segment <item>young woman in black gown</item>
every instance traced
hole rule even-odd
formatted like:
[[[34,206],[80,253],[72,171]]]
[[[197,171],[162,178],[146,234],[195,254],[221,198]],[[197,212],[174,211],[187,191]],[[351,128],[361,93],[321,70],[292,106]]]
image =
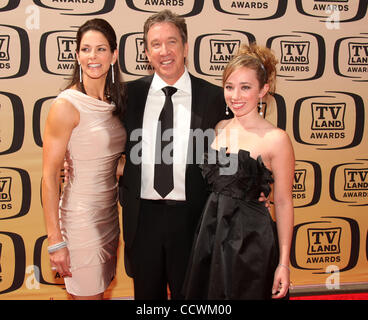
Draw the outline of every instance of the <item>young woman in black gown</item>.
[[[267,121],[259,110],[259,102],[270,92],[274,92],[277,60],[269,49],[253,44],[249,46],[243,45],[237,54],[227,66],[223,75],[224,94],[227,105],[235,115],[233,119],[220,121],[216,128],[216,137],[203,164],[203,174],[207,180],[211,193],[205,206],[195,239],[184,287],[184,292],[187,299],[279,299],[287,296],[290,282],[289,258],[293,227],[293,218],[292,185],[294,173],[294,154],[292,145],[287,133]],[[274,206],[274,218],[266,207],[258,199],[261,192],[271,196]]]

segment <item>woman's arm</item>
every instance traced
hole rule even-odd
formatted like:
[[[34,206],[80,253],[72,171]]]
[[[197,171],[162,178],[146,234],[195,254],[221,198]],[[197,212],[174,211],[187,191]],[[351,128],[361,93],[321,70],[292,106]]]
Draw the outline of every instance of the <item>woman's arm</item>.
[[[59,199],[60,173],[68,144],[73,128],[79,123],[79,112],[67,101],[63,99],[58,99],[52,105],[47,118],[45,128],[43,139],[42,199],[49,246],[54,245],[63,241],[59,223]],[[69,257],[67,253],[67,249],[64,248],[50,254],[51,264],[57,267],[59,272],[65,276],[70,275],[68,263]]]
[[[279,264],[276,270],[274,279],[273,294],[278,293],[272,297],[276,298],[281,298],[286,294],[290,283],[290,272],[289,268],[290,254],[294,223],[294,215],[292,195],[292,186],[294,177],[295,159],[293,148],[287,133],[278,129],[277,137],[272,145],[271,160],[271,164],[274,180],[274,204],[280,254],[279,259]]]

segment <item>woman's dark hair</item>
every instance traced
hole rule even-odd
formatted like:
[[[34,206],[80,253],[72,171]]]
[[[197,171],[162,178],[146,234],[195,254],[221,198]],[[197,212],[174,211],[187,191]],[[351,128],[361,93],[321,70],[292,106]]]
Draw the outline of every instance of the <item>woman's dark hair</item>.
[[[121,81],[120,68],[117,58],[116,62],[106,78],[105,87],[105,93],[107,97],[109,97],[110,101],[115,103],[116,107],[114,114],[120,117],[121,119],[125,109],[126,95],[125,84]],[[77,45],[76,50],[79,54],[80,49],[81,39],[86,32],[91,30],[101,32],[105,37],[109,44],[111,52],[114,52],[117,48],[116,33],[110,24],[105,19],[92,19],[85,22],[78,30],[76,39]],[[80,72],[78,62],[76,59],[71,81],[67,87],[69,88],[75,85],[81,92],[85,93],[84,85],[80,81]],[[112,83],[112,77],[111,72],[114,72],[115,83]]]

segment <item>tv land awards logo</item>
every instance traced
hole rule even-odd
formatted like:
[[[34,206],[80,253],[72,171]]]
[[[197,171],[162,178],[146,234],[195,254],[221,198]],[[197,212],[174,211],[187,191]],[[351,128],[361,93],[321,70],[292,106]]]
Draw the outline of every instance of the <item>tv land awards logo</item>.
[[[9,64],[10,59],[9,54],[9,44],[10,36],[8,35],[4,35],[0,36],[0,59],[1,63],[0,68],[3,69],[5,68],[8,69],[10,68],[10,62]]]
[[[334,48],[334,58],[333,60],[334,70],[336,74],[342,77],[351,79],[357,82],[368,82],[368,37],[368,33],[362,33],[361,36],[351,37],[345,37],[340,39],[336,41]]]
[[[141,12],[152,13],[158,12],[164,9],[169,9],[174,11],[179,15],[185,17],[189,17],[197,15],[202,11],[204,4],[204,0],[127,0],[126,4],[130,9]]]
[[[354,66],[354,65],[359,66],[367,66],[368,64],[368,41],[364,42],[350,42],[348,43],[349,51],[349,65]],[[367,71],[366,67],[363,71]]]
[[[214,64],[224,64],[226,65],[231,59],[240,47],[240,40],[222,40],[210,39],[210,63]]]
[[[332,200],[340,203],[344,203],[350,206],[368,206],[368,159],[358,159],[352,162],[337,164],[331,169],[329,187],[330,185],[330,196]]]
[[[76,53],[76,31],[70,30],[57,30],[45,33],[41,36],[40,43],[40,62],[42,70],[47,73],[55,75],[66,76],[71,76],[75,66]]]
[[[289,64],[293,65],[294,64],[305,65],[309,65],[309,59],[310,41],[280,41],[281,49],[281,63],[286,65]]]
[[[11,209],[12,207],[11,200],[12,202],[11,191],[12,177],[7,177],[3,176],[5,177],[0,177],[0,206],[2,210]]]
[[[367,5],[366,0],[332,0],[334,1],[326,0],[297,0],[295,1],[298,12],[304,15],[317,18],[321,22],[331,22],[331,19],[337,22],[349,22],[356,21],[362,19],[366,15],[367,9]]]
[[[322,186],[322,174],[321,168],[318,163],[312,161],[302,160],[296,160],[292,193],[294,208],[301,208],[310,206],[314,205],[318,203],[320,199]]]
[[[127,74],[137,76],[144,76],[148,74],[153,72],[153,67],[149,63],[148,59],[145,53],[143,38],[143,32],[132,32],[122,36],[119,43],[119,62],[121,71]],[[131,54],[131,49],[135,47],[135,54]]]
[[[194,46],[194,66],[197,73],[204,76],[211,76],[221,80],[221,78],[226,65],[237,52],[241,43],[247,43],[254,42],[255,38],[253,34],[244,31],[236,30],[222,30],[217,33],[202,34],[196,38]]]
[[[276,54],[280,63],[278,65],[277,76],[285,79],[288,81],[299,81],[314,80],[320,78],[323,74],[325,66],[326,49],[324,39],[319,35],[314,33],[293,31],[292,34],[279,35],[269,38],[266,43],[266,46],[272,49]]]
[[[26,31],[20,27],[0,24],[0,79],[8,79],[17,78],[22,76],[26,74],[28,70],[30,61],[30,48],[29,39]]]
[[[18,168],[4,167],[0,167],[0,220],[3,220],[17,218],[23,216],[27,214],[30,208],[31,194],[31,183],[29,174],[25,170]]]
[[[316,131],[319,130],[321,131],[326,130],[330,131],[341,130],[343,131],[345,128],[345,119],[346,103],[317,103],[312,102],[311,107],[312,118],[312,122],[311,129]],[[344,138],[345,136],[344,132],[341,133],[341,138]],[[333,135],[335,138],[336,134]]]
[[[294,107],[293,124],[293,131],[295,139],[298,143],[313,146],[320,150],[334,150],[352,148],[360,144],[363,137],[364,127],[364,104],[361,97],[353,93],[337,91],[326,91],[326,95],[321,95],[309,96],[298,99]]]
[[[60,12],[60,14],[65,15],[85,16],[96,15],[100,15],[105,14],[110,12],[115,8],[116,0],[61,0],[33,0],[34,4],[42,8],[53,10]]]
[[[236,16],[240,20],[266,20],[277,19],[281,17],[285,14],[287,7],[287,1],[280,0],[276,1],[237,1],[217,0],[212,1],[216,10],[222,13],[229,14]]]
[[[293,267],[297,269],[314,271],[312,273],[326,273],[326,267],[330,265],[336,265],[340,272],[348,271],[356,266],[359,257],[360,237],[360,232],[358,223],[353,219],[346,217],[324,216],[318,221],[306,222],[299,224],[294,227],[293,241],[290,260]]]
[[[340,244],[341,234],[342,227],[337,227],[333,228],[307,228],[308,246],[307,253],[309,256],[325,254],[337,255],[335,261],[327,261],[332,263],[336,262],[340,262],[340,256],[338,256],[341,252]],[[307,261],[310,262],[317,262],[320,258],[314,259],[310,256]]]

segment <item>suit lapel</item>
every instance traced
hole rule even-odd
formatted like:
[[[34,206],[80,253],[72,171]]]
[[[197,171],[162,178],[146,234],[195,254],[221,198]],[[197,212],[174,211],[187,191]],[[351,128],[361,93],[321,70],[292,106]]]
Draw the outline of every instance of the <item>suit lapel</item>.
[[[191,123],[190,128],[194,130],[201,127],[205,110],[203,102],[203,93],[201,84],[197,79],[197,78],[190,74],[192,91],[192,95],[191,116]]]
[[[202,82],[195,77],[190,74],[191,82],[192,97],[191,114],[191,120],[190,127],[191,131],[190,133],[187,157],[187,171],[189,164],[193,164],[197,162],[196,137],[195,129],[203,129],[203,120],[205,115],[204,92]],[[188,180],[185,182],[188,183]]]
[[[142,128],[143,126],[143,120],[146,102],[148,95],[149,90],[153,77],[154,76],[150,76],[142,78],[142,86],[139,86],[137,92],[134,92],[135,97],[134,100],[135,100],[134,113],[135,113],[134,118],[136,121],[134,127],[135,128]]]
[[[128,159],[130,160],[127,165],[130,170],[126,170],[123,175],[124,185],[128,187],[137,198],[139,197],[141,186],[141,161],[136,165],[134,164],[136,160],[131,159],[132,153],[132,149],[138,144],[142,142],[142,131],[144,112],[149,89],[153,78],[152,76],[148,76],[127,84],[128,88],[128,95],[126,127],[128,132],[128,137],[127,150],[129,155]],[[140,132],[138,136],[132,135],[133,131],[138,129]],[[141,147],[138,152],[138,157],[142,157]]]

